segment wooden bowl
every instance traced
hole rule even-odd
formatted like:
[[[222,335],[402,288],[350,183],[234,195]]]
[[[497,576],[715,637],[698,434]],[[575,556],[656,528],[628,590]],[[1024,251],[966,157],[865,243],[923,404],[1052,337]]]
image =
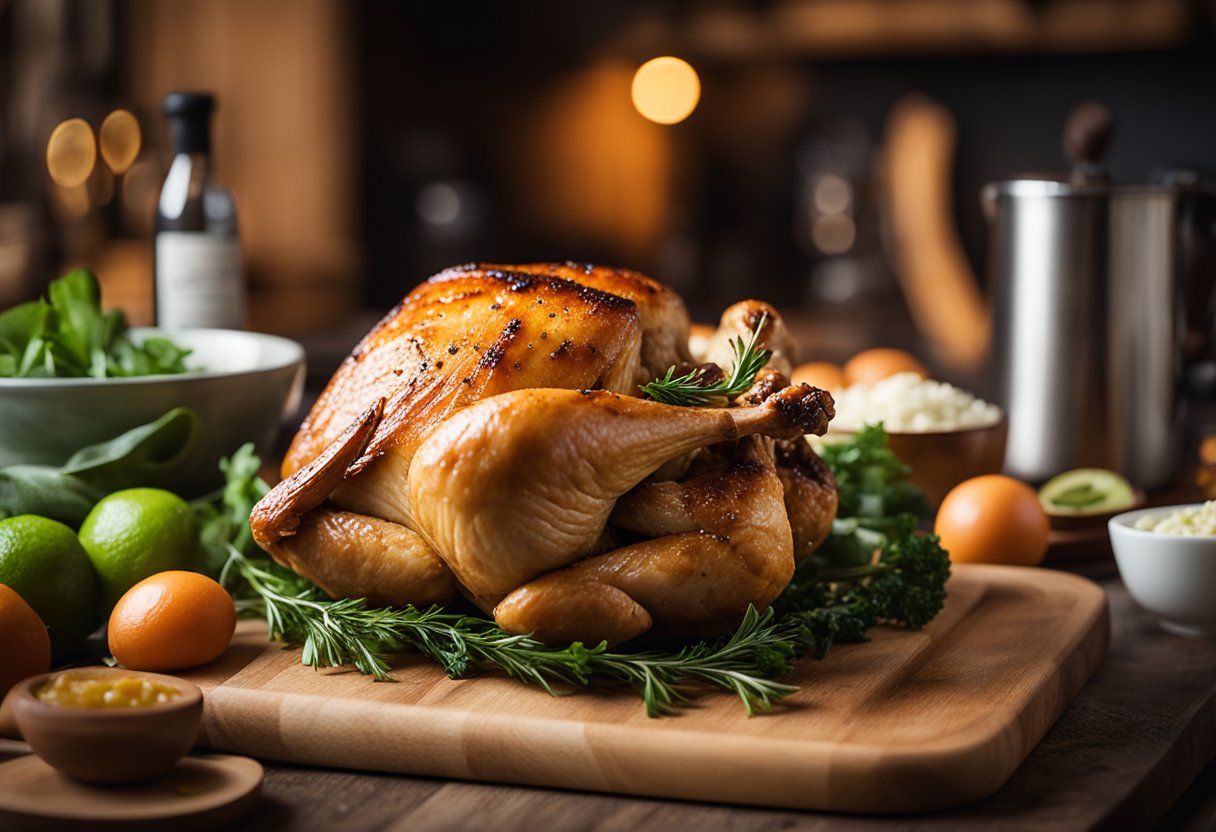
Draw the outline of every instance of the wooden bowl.
[[[988,426],[936,432],[887,432],[889,447],[901,461],[912,469],[910,480],[923,491],[931,506],[936,508],[952,488],[967,479],[986,474],[1000,473],[1003,465],[1008,428],[1007,421],[1003,417],[999,422]],[[825,439],[829,442],[836,438],[846,438],[853,433],[832,430]]]
[[[129,783],[152,778],[171,769],[194,745],[201,725],[203,702],[201,690],[195,684],[171,676],[104,667],[85,667],[34,676],[17,684],[10,697],[15,721],[25,740],[40,758],[67,776],[86,783],[101,784]],[[105,709],[56,705],[39,699],[36,692],[62,672],[102,679],[136,676],[174,688],[180,692],[168,702],[120,709]]]

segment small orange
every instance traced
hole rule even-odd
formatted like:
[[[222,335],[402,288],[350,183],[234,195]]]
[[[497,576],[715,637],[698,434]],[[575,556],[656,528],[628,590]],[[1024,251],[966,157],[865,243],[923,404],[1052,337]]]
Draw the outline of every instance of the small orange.
[[[119,663],[130,669],[160,672],[181,670],[210,662],[224,652],[235,630],[236,612],[231,596],[214,580],[198,573],[183,571],[165,571],[153,575],[136,584],[122,596],[111,613],[108,630],[110,652]]]
[[[1024,483],[1003,475],[985,475],[967,480],[954,487],[946,496],[937,513],[934,530],[953,562],[977,562],[1032,566],[1042,561],[1048,547],[1049,521],[1035,491]]]
[[[793,383],[806,383],[810,385],[830,392],[842,390],[846,387],[845,376],[841,367],[829,362],[809,362],[795,367],[790,377]]]
[[[863,384],[872,384],[899,373],[912,372],[923,378],[929,378],[928,370],[916,357],[906,351],[890,348],[874,348],[857,353],[844,365],[844,374],[848,385]]]
[[[51,660],[50,638],[46,627],[31,606],[15,591],[0,583],[0,701],[13,685],[25,678],[49,671]]]

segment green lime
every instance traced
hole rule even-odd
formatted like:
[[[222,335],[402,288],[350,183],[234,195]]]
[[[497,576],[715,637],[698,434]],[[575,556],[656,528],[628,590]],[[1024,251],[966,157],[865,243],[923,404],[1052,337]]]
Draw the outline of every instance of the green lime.
[[[1135,494],[1129,482],[1118,473],[1104,469],[1084,468],[1069,471],[1052,478],[1039,491],[1040,502],[1048,513],[1059,515],[1084,515],[1109,513],[1129,508],[1135,504]]]
[[[55,662],[59,662],[79,649],[96,624],[95,574],[87,555],[71,528],[54,520],[34,515],[20,515],[0,521],[0,582],[9,586],[29,604],[48,627]]]
[[[156,573],[171,570],[189,570],[195,568],[198,543],[192,511],[182,498],[165,490],[150,488],[135,488],[112,493],[97,503],[81,525],[79,538],[100,579],[102,609],[107,613],[134,584]]]

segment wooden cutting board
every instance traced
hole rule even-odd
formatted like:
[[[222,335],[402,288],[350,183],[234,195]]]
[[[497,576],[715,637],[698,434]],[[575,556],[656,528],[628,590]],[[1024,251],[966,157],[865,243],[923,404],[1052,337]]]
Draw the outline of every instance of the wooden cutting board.
[[[680,716],[649,720],[637,698],[621,692],[582,692],[558,698],[493,674],[455,681],[417,657],[404,656],[394,673],[399,683],[375,683],[351,671],[314,671],[301,666],[299,650],[266,645],[264,629],[244,623],[235,644],[219,662],[188,675],[207,694],[202,743],[217,749],[294,763],[709,801],[854,812],[907,812],[955,807],[988,796],[1009,777],[1101,662],[1110,633],[1105,594],[1095,583],[1070,574],[1042,569],[960,565],[954,567],[946,609],[927,629],[917,632],[878,628],[868,644],[839,646],[823,661],[804,660],[788,679],[803,688],[770,714],[749,719],[737,699],[712,693]]]

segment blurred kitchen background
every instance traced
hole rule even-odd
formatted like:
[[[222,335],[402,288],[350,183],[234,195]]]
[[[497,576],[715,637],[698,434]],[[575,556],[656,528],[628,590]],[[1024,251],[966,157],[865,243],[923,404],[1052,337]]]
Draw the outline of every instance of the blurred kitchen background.
[[[983,183],[1029,172],[1065,173],[1062,126],[1073,105],[1091,98],[1110,106],[1118,126],[1108,165],[1116,182],[1149,182],[1179,168],[1200,173],[1216,168],[1216,3],[1199,0],[752,0],[748,2],[375,2],[364,0],[0,0],[0,308],[36,295],[70,264],[97,270],[107,305],[121,305],[135,323],[151,322],[151,234],[155,203],[169,160],[161,97],[173,89],[216,91],[213,156],[220,178],[236,193],[249,291],[249,327],[304,339],[322,377],[373,321],[418,282],[446,265],[469,261],[587,260],[638,268],[677,286],[701,321],[743,296],[765,297],[785,310],[811,358],[839,360],[868,345],[908,347],[947,377],[982,377],[986,330],[975,310],[983,303],[988,228],[978,198]],[[142,131],[139,153],[125,170],[100,156],[84,183],[57,186],[47,172],[47,139],[60,122],[77,116],[96,129],[119,108],[133,112]],[[646,60],[667,54],[688,61],[699,79],[699,94],[645,87],[634,75]],[[664,96],[673,119],[695,102],[690,116],[670,125],[642,116],[634,94]]]

